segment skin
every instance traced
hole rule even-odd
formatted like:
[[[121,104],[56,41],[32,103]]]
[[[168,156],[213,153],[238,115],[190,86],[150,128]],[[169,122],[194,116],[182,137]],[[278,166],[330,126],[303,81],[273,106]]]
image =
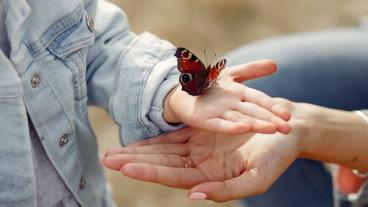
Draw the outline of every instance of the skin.
[[[172,187],[188,189],[188,196],[193,199],[206,199],[221,202],[245,197],[260,194],[266,191],[290,165],[294,160],[300,157],[339,164],[364,172],[368,171],[368,155],[366,151],[368,147],[368,123],[352,112],[340,111],[302,103],[295,103],[282,99],[277,99],[278,102],[288,108],[293,115],[290,121],[293,131],[287,135],[278,133],[272,134],[251,134],[233,135],[217,133],[193,128],[187,128],[151,139],[139,142],[126,147],[121,147],[109,150],[102,162],[111,169],[119,171],[126,176],[143,181],[156,183]],[[185,168],[182,157],[186,157],[189,168]]]
[[[250,132],[264,133],[268,134],[278,131],[285,134],[290,133],[290,127],[286,121],[290,119],[290,113],[285,107],[267,95],[261,92],[243,85],[242,82],[272,74],[276,71],[276,64],[269,60],[263,60],[228,68],[222,71],[218,80],[206,93],[200,96],[192,96],[181,90],[181,86],[175,87],[166,97],[164,101],[164,111],[163,115],[166,121],[170,123],[184,123],[190,126],[216,132],[236,134]]]

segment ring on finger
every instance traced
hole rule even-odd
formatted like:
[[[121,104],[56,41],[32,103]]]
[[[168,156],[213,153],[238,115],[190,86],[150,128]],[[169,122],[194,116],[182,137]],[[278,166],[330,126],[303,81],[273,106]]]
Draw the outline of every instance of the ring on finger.
[[[185,168],[188,168],[188,162],[186,158],[184,157],[182,157],[182,159],[184,163]]]

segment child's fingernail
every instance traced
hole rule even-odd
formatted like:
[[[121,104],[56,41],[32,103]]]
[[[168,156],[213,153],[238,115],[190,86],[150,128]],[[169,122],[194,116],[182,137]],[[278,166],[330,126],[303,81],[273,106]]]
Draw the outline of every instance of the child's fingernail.
[[[204,193],[199,192],[195,192],[191,194],[190,194],[189,198],[192,200],[205,200],[207,197],[208,196]]]

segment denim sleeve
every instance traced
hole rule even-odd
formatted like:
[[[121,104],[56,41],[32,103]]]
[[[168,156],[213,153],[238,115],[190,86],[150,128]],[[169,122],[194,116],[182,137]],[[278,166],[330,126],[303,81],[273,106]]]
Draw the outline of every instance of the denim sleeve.
[[[125,145],[138,140],[159,135],[164,131],[174,130],[182,126],[172,126],[166,123],[162,116],[162,107],[163,99],[167,93],[169,91],[178,84],[178,72],[176,69],[176,60],[174,56],[175,47],[169,42],[162,40],[147,32],[137,35],[130,31],[128,22],[124,13],[117,7],[112,4],[105,1],[90,1],[86,6],[87,12],[94,17],[95,25],[95,44],[89,48],[87,59],[87,71],[86,75],[88,95],[88,104],[105,108],[119,126],[121,143]]]

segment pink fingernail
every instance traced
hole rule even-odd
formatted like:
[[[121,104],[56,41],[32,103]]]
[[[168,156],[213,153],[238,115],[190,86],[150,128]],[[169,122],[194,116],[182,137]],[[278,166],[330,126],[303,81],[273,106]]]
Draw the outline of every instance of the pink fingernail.
[[[190,194],[189,198],[192,200],[205,200],[207,197],[208,196],[204,193],[199,192],[195,192],[191,194]]]

